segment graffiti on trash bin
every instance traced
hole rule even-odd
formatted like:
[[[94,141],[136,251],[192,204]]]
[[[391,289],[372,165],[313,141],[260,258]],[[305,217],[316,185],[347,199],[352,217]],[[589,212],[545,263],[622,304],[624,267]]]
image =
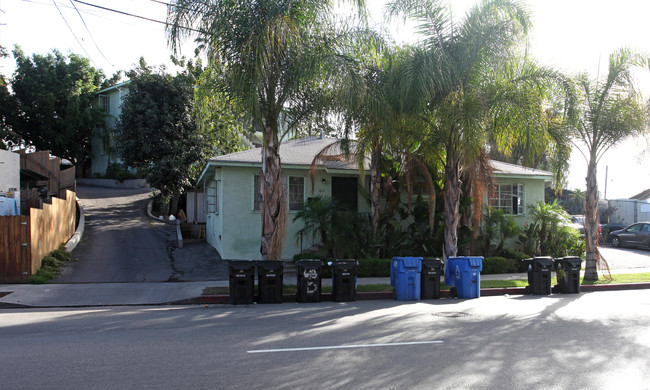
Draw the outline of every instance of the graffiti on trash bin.
[[[461,275],[460,269],[458,265],[456,265],[455,270],[455,278],[456,280],[460,280],[461,276],[460,273]]]
[[[306,280],[306,293],[310,295],[314,294],[317,292],[318,288],[316,281],[317,281],[317,271],[314,269],[306,269],[308,270],[304,270],[303,275]]]

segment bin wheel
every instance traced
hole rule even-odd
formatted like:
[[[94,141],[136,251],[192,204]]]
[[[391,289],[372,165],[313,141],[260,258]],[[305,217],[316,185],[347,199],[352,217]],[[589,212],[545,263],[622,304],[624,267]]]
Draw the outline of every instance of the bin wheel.
[[[560,293],[560,286],[558,285],[554,285],[551,290],[554,294]]]
[[[451,298],[456,298],[457,296],[457,291],[456,287],[450,287],[449,296]]]

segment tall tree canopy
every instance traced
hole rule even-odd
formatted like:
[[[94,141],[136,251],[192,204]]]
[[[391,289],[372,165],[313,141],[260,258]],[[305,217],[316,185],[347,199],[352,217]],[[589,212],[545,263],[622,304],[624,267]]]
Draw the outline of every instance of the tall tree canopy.
[[[93,129],[104,125],[104,115],[100,109],[92,105],[94,94],[100,87],[104,78],[103,73],[91,66],[88,59],[72,54],[66,57],[56,50],[46,56],[34,54],[30,59],[17,46],[13,52],[16,62],[16,70],[11,79],[11,86],[18,105],[18,113],[11,120],[12,131],[28,146],[32,146],[40,150],[50,150],[52,154],[68,159],[75,164],[82,162],[90,152],[90,139]]]
[[[333,38],[335,29],[331,21],[334,2],[330,0],[288,1],[282,0],[246,1],[214,0],[177,0],[172,2],[168,12],[169,38],[173,48],[177,48],[183,38],[195,35],[201,49],[206,52],[209,62],[223,64],[227,82],[227,91],[241,103],[249,112],[255,128],[259,128],[263,134],[262,166],[260,183],[263,202],[261,213],[262,226],[261,241],[261,254],[263,259],[277,259],[281,257],[286,215],[280,156],[280,145],[283,113],[300,106],[300,96],[311,87],[316,87],[343,59],[337,55],[341,41]],[[355,0],[355,5],[364,6],[364,0]],[[294,113],[293,118],[304,117]]]
[[[199,136],[193,110],[194,94],[194,75],[190,70],[173,77],[162,70],[156,72],[141,59],[140,66],[126,73],[130,80],[128,93],[122,103],[122,109],[116,131],[116,141],[121,158],[130,166],[137,168],[144,176],[149,184],[157,188],[166,196],[180,193],[183,188],[190,185],[193,168],[202,161],[202,147],[210,145]]]
[[[586,74],[577,77],[578,102],[575,120],[572,127],[574,138],[585,143],[587,149],[583,154],[588,163],[586,181],[586,188],[584,209],[585,219],[586,259],[585,280],[597,280],[598,199],[597,164],[606,151],[624,139],[647,132],[648,128],[648,108],[643,103],[640,95],[635,88],[631,73],[632,69],[637,66],[646,66],[647,62],[638,54],[628,49],[620,49],[610,55],[608,73],[604,80],[592,80]]]
[[[393,17],[400,15],[413,19],[417,24],[417,30],[424,38],[413,53],[409,64],[405,67],[403,93],[405,106],[418,112],[429,126],[430,138],[442,146],[439,158],[445,171],[444,190],[444,210],[445,218],[444,257],[456,256],[458,249],[458,231],[460,216],[461,181],[485,183],[484,179],[479,180],[474,173],[488,172],[485,147],[491,137],[503,149],[511,148],[516,138],[537,136],[546,130],[546,116],[541,104],[540,94],[545,90],[548,81],[561,79],[560,75],[527,62],[522,54],[526,35],[531,25],[529,14],[521,4],[508,0],[487,0],[471,8],[461,20],[453,19],[447,6],[436,0],[398,0],[388,3],[388,10]],[[472,196],[476,204],[481,204],[486,192],[462,186],[466,191],[465,196]],[[474,207],[476,213],[481,214],[480,207]]]

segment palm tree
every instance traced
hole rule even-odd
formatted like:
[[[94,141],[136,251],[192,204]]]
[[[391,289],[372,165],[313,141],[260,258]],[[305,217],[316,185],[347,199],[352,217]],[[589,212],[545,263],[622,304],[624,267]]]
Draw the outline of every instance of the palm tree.
[[[373,239],[379,239],[381,208],[380,190],[382,183],[381,163],[387,153],[401,161],[399,173],[407,183],[410,196],[412,187],[411,179],[416,175],[422,178],[429,193],[430,216],[432,216],[435,199],[434,185],[426,164],[418,158],[418,150],[423,143],[414,137],[414,133],[422,128],[422,123],[405,113],[400,105],[400,77],[404,56],[404,50],[399,48],[390,48],[380,43],[381,51],[367,51],[360,59],[361,66],[357,69],[357,73],[349,73],[348,78],[340,79],[335,99],[346,124],[345,139],[331,145],[316,156],[312,165],[312,173],[318,164],[327,160],[353,157],[363,176],[368,164],[370,179],[370,211]]]
[[[444,169],[444,212],[445,216],[444,257],[456,256],[458,249],[458,230],[460,215],[461,179],[465,171],[484,156],[490,133],[506,151],[521,136],[546,136],[548,115],[542,108],[542,96],[547,93],[549,82],[562,81],[561,74],[537,66],[529,61],[512,62],[514,58],[521,60],[520,52],[530,25],[529,15],[521,5],[509,0],[488,0],[472,8],[460,22],[455,21],[439,0],[395,0],[388,5],[389,14],[394,17],[402,14],[415,20],[418,24],[417,29],[425,38],[405,68],[403,96],[405,106],[415,109],[427,123],[432,139],[443,146],[444,152],[438,156]]]
[[[222,63],[227,81],[227,92],[240,101],[250,114],[255,127],[261,129],[263,136],[262,163],[260,186],[263,203],[261,213],[262,226],[261,243],[261,254],[263,259],[277,259],[281,257],[286,217],[286,203],[282,183],[282,174],[280,157],[281,127],[280,121],[284,112],[300,105],[299,97],[305,90],[321,85],[334,68],[346,59],[338,55],[340,40],[333,38],[335,29],[329,19],[333,13],[334,1],[328,0],[290,1],[286,0],[244,1],[216,0],[176,0],[170,5],[168,15],[168,33],[171,47],[176,50],[185,37],[194,36],[211,63]],[[352,1],[360,10],[364,9],[364,0]]]
[[[604,81],[592,80],[585,75],[578,76],[577,83],[579,102],[573,127],[574,138],[585,143],[587,149],[582,153],[588,163],[584,209],[585,221],[586,257],[585,280],[598,280],[597,268],[598,206],[597,163],[607,150],[623,140],[647,131],[647,123],[648,113],[632,83],[631,72],[634,67],[648,64],[639,55],[628,49],[619,49],[609,56],[609,68],[607,76]]]

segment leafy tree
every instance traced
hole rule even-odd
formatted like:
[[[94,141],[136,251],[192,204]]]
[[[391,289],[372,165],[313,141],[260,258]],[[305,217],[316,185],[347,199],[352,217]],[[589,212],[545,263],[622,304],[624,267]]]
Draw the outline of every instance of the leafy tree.
[[[141,59],[140,66],[127,73],[130,79],[129,90],[122,103],[122,109],[116,130],[116,141],[120,155],[124,162],[143,173],[149,184],[159,189],[164,196],[174,195],[175,202],[183,188],[190,185],[194,166],[201,163],[203,140],[197,131],[197,125],[193,114],[194,76],[189,70],[174,77],[161,70],[156,72]],[[176,205],[172,204],[172,212],[176,211]]]
[[[237,102],[229,96],[224,85],[222,68],[218,64],[214,64],[202,71],[198,78],[194,95],[197,130],[205,143],[211,147],[207,152],[211,153],[209,157],[237,152],[244,149],[245,135],[249,130],[244,125],[249,122],[245,112]]]
[[[223,63],[228,91],[249,113],[255,128],[263,132],[262,170],[260,183],[263,202],[261,213],[262,228],[261,253],[263,259],[277,259],[281,256],[285,230],[286,216],[280,156],[280,142],[282,138],[281,120],[283,113],[301,106],[300,99],[305,91],[317,86],[343,59],[337,55],[341,41],[333,38],[334,26],[328,22],[333,10],[334,2],[330,0],[288,1],[279,0],[257,1],[243,1],[217,0],[209,2],[197,0],[176,0],[169,8],[168,19],[169,25],[168,32],[172,47],[177,48],[183,37],[195,35],[200,48],[207,53],[209,64]],[[358,6],[363,6],[363,0],[356,0]],[[300,114],[292,118],[302,118]]]
[[[295,221],[302,221],[303,227],[297,232],[297,236],[311,236],[312,241],[319,237],[320,242],[328,257],[332,257],[334,249],[332,245],[333,227],[332,223],[338,206],[334,200],[329,198],[324,198],[317,197],[310,198],[301,210],[297,212],[293,219]]]
[[[12,126],[18,113],[18,109],[17,102],[14,97],[9,91],[7,81],[4,75],[0,74],[0,142],[0,148],[6,149],[20,142],[20,140],[12,130]],[[8,57],[8,54],[5,48],[0,46],[0,58]]]
[[[90,150],[90,139],[93,129],[104,126],[104,114],[99,108],[92,105],[94,94],[102,83],[104,76],[102,72],[90,66],[89,60],[72,53],[67,57],[55,50],[46,56],[35,54],[30,58],[26,56],[20,48],[16,47],[13,52],[16,62],[16,70],[11,81],[11,86],[18,105],[19,114],[12,121],[12,130],[29,146],[33,146],[40,150],[50,150],[52,154],[68,159],[75,164],[83,162]]]
[[[586,150],[583,154],[588,163],[584,209],[585,221],[586,259],[585,280],[597,280],[598,201],[597,164],[606,151],[623,140],[647,131],[648,112],[633,84],[631,72],[634,67],[648,64],[639,55],[628,49],[620,49],[610,55],[608,74],[604,80],[591,80],[587,75],[579,75],[577,81],[578,95],[577,116],[572,128],[574,137],[586,145]]]
[[[405,67],[403,91],[404,105],[411,108],[425,120],[429,128],[429,137],[442,147],[442,153],[433,149],[445,170],[444,192],[445,218],[444,257],[456,256],[458,249],[458,235],[460,216],[461,183],[467,170],[482,162],[489,133],[501,149],[508,150],[517,138],[544,136],[548,117],[542,107],[542,97],[551,81],[563,81],[561,75],[525,60],[521,54],[525,36],[531,25],[528,13],[519,3],[507,0],[487,0],[469,10],[464,19],[459,22],[453,19],[446,7],[436,0],[396,0],[388,4],[391,16],[404,15],[415,20],[424,39],[411,56],[410,64]],[[473,194],[474,212],[481,212],[483,198],[477,189],[466,189],[465,194]]]
[[[491,256],[490,250],[491,244],[497,244],[493,255],[500,256],[505,244],[505,241],[510,238],[519,236],[521,230],[514,220],[512,216],[506,215],[504,211],[500,209],[486,209],[485,214],[481,221],[481,233],[479,234],[485,245],[484,252],[484,256]]]
[[[569,256],[582,256],[584,253],[584,244],[580,237],[580,233],[569,225],[569,217],[565,210],[555,202],[549,204],[541,201],[528,206],[529,213],[532,217],[533,221],[533,231],[539,234],[537,238],[540,252],[533,255],[540,254],[546,256],[558,257]]]

